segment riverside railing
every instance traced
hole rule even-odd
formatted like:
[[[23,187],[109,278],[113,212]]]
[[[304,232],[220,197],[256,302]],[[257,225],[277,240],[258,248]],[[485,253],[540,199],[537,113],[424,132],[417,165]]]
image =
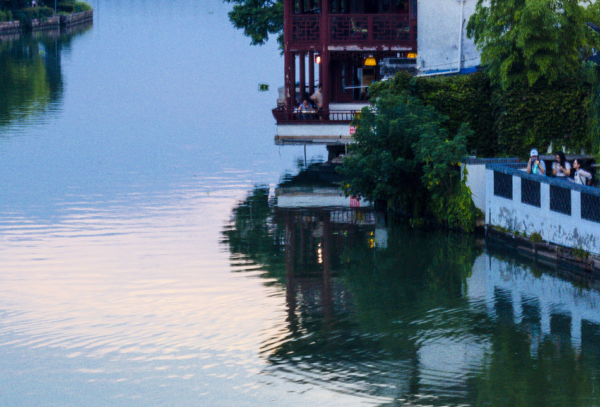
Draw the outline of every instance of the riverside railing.
[[[576,184],[567,180],[525,173],[526,164],[487,164],[486,169],[486,224],[501,227],[528,235],[539,233],[543,240],[569,247],[582,249],[592,253],[600,253],[600,189],[593,187]]]
[[[414,29],[411,33],[409,16],[407,14],[393,15],[380,14],[378,15],[344,15],[328,15],[328,41],[331,43],[362,42],[371,43],[401,41],[410,42],[415,31]]]
[[[417,32],[416,19],[411,20],[408,14],[330,14],[324,21],[325,26],[321,26],[323,22],[320,15],[302,14],[295,14],[290,16],[291,38],[291,43],[297,46],[312,44],[313,45],[324,42],[328,44],[341,44],[382,45],[389,44],[395,46],[403,46],[410,48],[416,48]]]
[[[336,123],[343,124],[350,123],[357,114],[361,114],[359,110],[349,110],[345,111],[339,110],[335,110],[315,112],[299,112],[276,108],[272,110],[273,115],[277,122],[277,124],[310,124],[314,125]]]

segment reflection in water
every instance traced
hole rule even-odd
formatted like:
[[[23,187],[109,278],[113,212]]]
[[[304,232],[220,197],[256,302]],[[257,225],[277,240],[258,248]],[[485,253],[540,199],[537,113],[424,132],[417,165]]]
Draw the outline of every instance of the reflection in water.
[[[82,34],[91,28],[91,24],[78,25],[67,33],[61,34],[58,30],[0,36],[0,127],[15,122],[37,115],[49,109],[55,109],[59,106],[63,91],[63,78],[61,70],[61,58],[64,52],[68,51],[74,38]]]
[[[598,405],[600,399],[594,389],[599,386],[600,338],[600,295],[597,290],[577,288],[573,283],[546,273],[532,273],[528,265],[492,256],[483,252],[483,242],[471,236],[429,231],[415,231],[402,226],[385,227],[385,219],[370,208],[352,208],[350,202],[339,202],[330,207],[337,188],[310,188],[304,184],[301,188],[291,185],[278,189],[274,197],[266,187],[256,187],[233,211],[231,222],[223,233],[234,264],[259,265],[271,285],[274,280],[285,291],[287,307],[286,329],[262,344],[261,354],[269,363],[266,372],[293,382],[364,397],[378,403],[395,405],[586,406]]]

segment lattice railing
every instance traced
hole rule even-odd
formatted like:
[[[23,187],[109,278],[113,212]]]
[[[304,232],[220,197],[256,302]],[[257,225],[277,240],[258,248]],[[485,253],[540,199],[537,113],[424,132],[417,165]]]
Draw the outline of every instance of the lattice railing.
[[[521,202],[532,206],[541,207],[541,186],[539,182],[534,181],[522,178],[521,181]]]
[[[494,170],[494,195],[502,197],[508,199],[513,199],[513,180],[511,175],[505,174]]]
[[[295,14],[290,17],[291,32],[289,40],[300,47],[309,50],[312,46],[332,43],[341,45],[351,43],[359,45],[402,45],[415,48],[417,35],[416,19],[411,20],[408,14],[330,14],[322,21],[323,16],[316,14]]]
[[[571,216],[571,190],[567,188],[563,188],[555,185],[550,185],[550,210],[556,212],[560,213]]]
[[[291,123],[296,124],[313,124],[336,123],[350,123],[360,112],[359,110],[335,111],[323,111],[305,112],[291,111],[283,109],[273,109],[273,114],[278,124],[287,124]]]
[[[292,19],[293,22],[292,27],[293,42],[316,42],[320,40],[320,32],[319,15],[294,15]]]
[[[376,16],[372,17],[372,39],[375,41],[385,41],[410,40],[410,27],[408,17],[404,18],[399,18],[396,16],[391,16],[383,15],[381,16]]]
[[[346,42],[365,41],[369,39],[369,18],[365,16],[333,16],[329,18],[330,26],[330,37],[332,42]]]
[[[410,21],[408,15],[332,15],[328,17],[328,28],[329,34],[328,39],[333,43],[348,43],[365,42],[380,43],[402,41],[406,42],[411,41],[411,32]]]
[[[591,221],[600,223],[600,197],[584,193],[581,193],[581,218]]]
[[[486,221],[488,225],[504,228],[514,232],[539,233],[543,240],[556,244],[573,248],[577,247],[592,253],[600,253],[600,189],[552,177],[527,173],[524,164],[501,164],[487,163],[486,168],[486,179],[494,185],[486,185]],[[520,187],[514,190],[518,201],[511,200],[514,182],[520,183]]]

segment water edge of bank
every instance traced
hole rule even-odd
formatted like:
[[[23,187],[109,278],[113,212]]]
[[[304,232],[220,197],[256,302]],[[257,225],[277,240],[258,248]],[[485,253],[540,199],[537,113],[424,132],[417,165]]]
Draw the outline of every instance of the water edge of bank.
[[[568,247],[536,239],[535,237],[529,236],[518,235],[506,229],[501,228],[488,225],[485,232],[486,242],[490,246],[507,250],[527,259],[548,266],[564,270],[579,275],[583,274],[594,280],[600,280],[600,256],[592,254],[581,249]]]
[[[0,34],[8,34],[15,33],[27,30],[33,30],[54,29],[59,27],[63,27],[67,28],[79,24],[87,23],[93,21],[93,10],[74,13],[68,15],[58,14],[51,17],[45,18],[32,19],[28,20],[23,24],[18,20],[4,22],[0,22]]]

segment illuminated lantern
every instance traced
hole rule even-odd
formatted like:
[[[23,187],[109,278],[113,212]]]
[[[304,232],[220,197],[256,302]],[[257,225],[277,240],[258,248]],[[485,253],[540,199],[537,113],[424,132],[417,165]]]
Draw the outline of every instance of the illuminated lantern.
[[[364,61],[364,66],[366,66],[373,67],[377,65],[377,62],[375,58],[371,56],[369,57],[367,57]]]

